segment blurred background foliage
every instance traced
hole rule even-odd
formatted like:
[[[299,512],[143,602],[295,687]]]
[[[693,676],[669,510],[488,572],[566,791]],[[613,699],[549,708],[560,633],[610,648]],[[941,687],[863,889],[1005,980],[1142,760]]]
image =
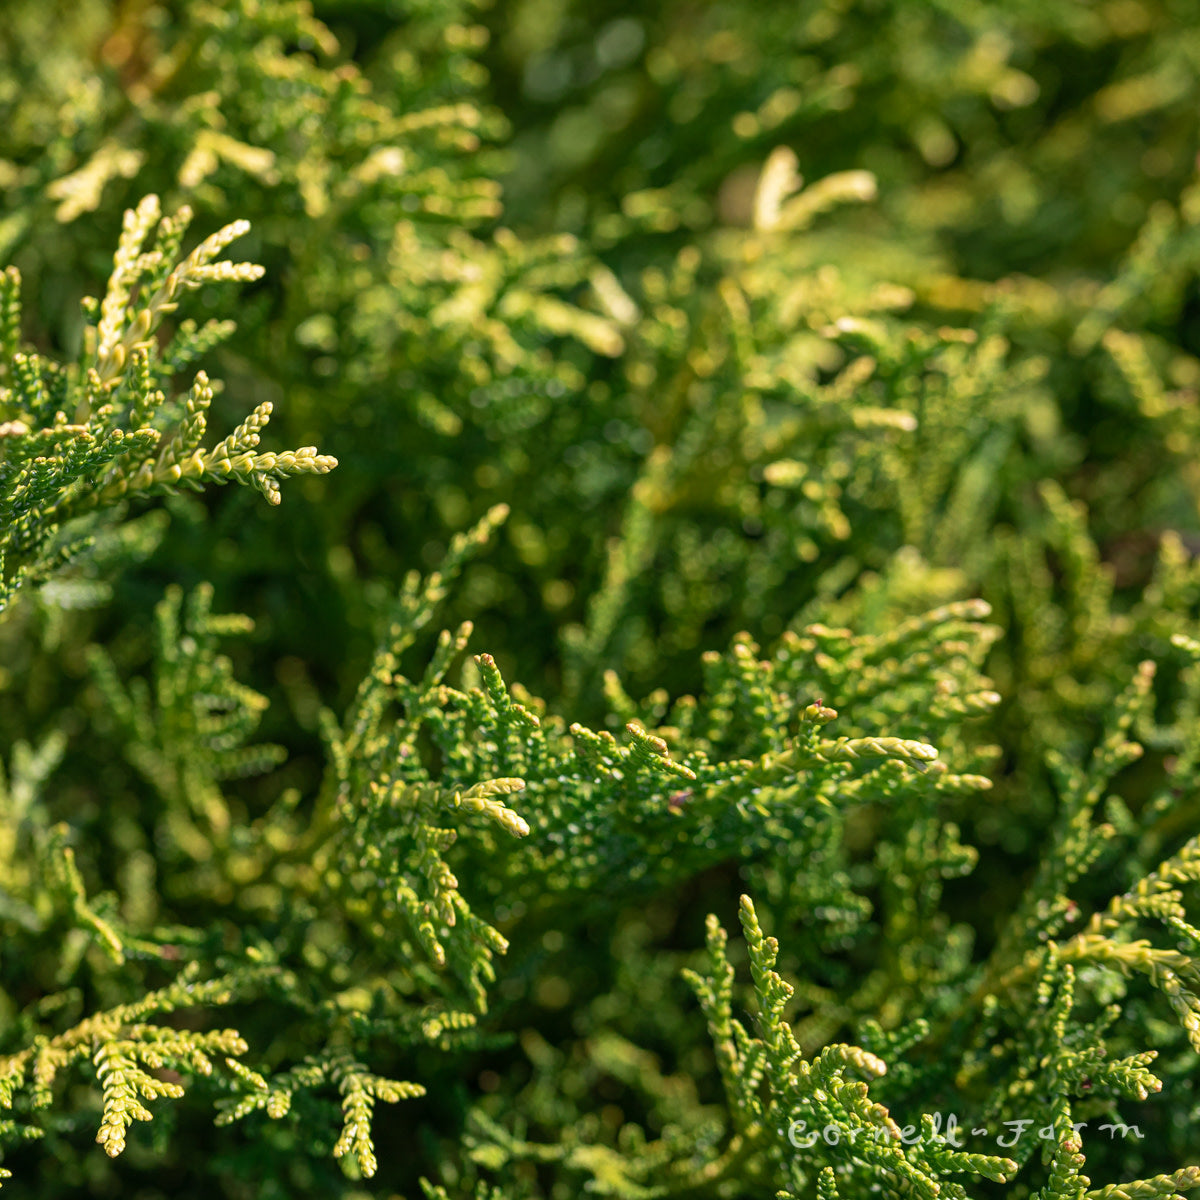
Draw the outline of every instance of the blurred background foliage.
[[[345,707],[403,572],[436,568],[451,538],[500,501],[513,511],[494,546],[466,567],[440,622],[475,621],[474,645],[567,718],[617,726],[621,698],[697,690],[703,655],[745,629],[764,644],[815,619],[874,633],[943,601],[984,596],[1005,632],[986,665],[1005,701],[978,736],[1001,746],[995,803],[959,815],[967,841],[992,847],[962,899],[982,929],[1015,900],[1056,800],[1044,752],[1085,750],[1133,663],[1164,650],[1200,607],[1189,565],[1200,546],[1196,405],[1200,376],[1199,22],[1185,0],[817,0],[796,4],[536,0],[332,0],[307,11],[283,0],[7,0],[0,29],[0,251],[26,278],[27,339],[64,357],[78,348],[80,299],[103,289],[122,212],[149,191],[194,208],[199,235],[241,216],[253,223],[238,252],[268,269],[236,302],[201,291],[195,311],[238,321],[209,368],[226,383],[212,410],[230,416],[271,398],[278,444],[317,443],[343,465],[328,479],[296,481],[279,512],[238,491],[172,498],[120,546],[121,575],[102,556],[18,605],[0,629],[0,728],[35,745],[59,728],[75,739],[57,777],[54,805],[95,838],[101,876],[144,838],[144,786],[108,745],[85,648],[105,643],[119,673],[142,668],[151,654],[150,614],[168,582],[214,584],[216,610],[250,613],[256,631],[232,651],[239,678],[269,697],[262,737],[287,748],[287,764],[238,793],[251,815],[289,786],[311,793],[320,770],[319,705]],[[639,912],[596,917],[594,953],[527,981],[522,1105],[550,1110],[550,1079],[587,1097],[590,1067],[563,1076],[566,1059],[582,1054],[621,1096],[621,1075],[658,1078],[608,1027],[644,1046],[694,1045],[699,1024],[670,956],[699,945],[701,915],[734,891],[732,865]],[[466,1102],[463,1084],[429,1098],[427,1131]],[[1166,734],[1125,790],[1136,810],[1146,771],[1171,752]],[[679,1097],[665,1082],[650,1103],[661,1121]]]
[[[1024,496],[1014,476],[1056,476],[1090,505],[1096,535],[1125,578],[1145,577],[1157,528],[1197,532],[1191,505],[1157,478],[1159,437],[1128,413],[1099,337],[1114,319],[1154,336],[1153,353],[1187,386],[1197,324],[1189,217],[1168,211],[1195,172],[1194,86],[1200,43],[1181,9],[1148,2],[1021,4],[604,5],[318,4],[336,42],[271,4],[165,5],[128,4],[12,5],[4,41],[6,211],[0,241],[38,289],[40,336],[69,351],[81,293],[98,289],[120,211],[147,190],[192,203],[205,223],[246,215],[255,226],[245,253],[268,266],[266,280],[245,295],[223,367],[231,397],[272,389],[285,437],[325,441],[348,466],[339,485],[265,535],[250,497],[210,497],[214,520],[196,523],[187,504],[175,514],[192,535],[166,539],[155,563],[172,575],[233,561],[238,542],[256,546],[231,585],[230,604],[253,612],[325,686],[347,687],[366,612],[331,622],[317,646],[303,646],[310,612],[337,612],[371,594],[357,582],[435,563],[449,536],[498,501],[522,496],[503,551],[473,572],[458,601],[486,641],[532,688],[597,710],[597,667],[631,671],[633,688],[694,685],[697,652],[751,623],[770,636],[813,596],[812,582],[847,549],[878,567],[898,542],[935,549],[876,505],[872,523],[854,520],[853,546],[818,544],[816,559],[788,567],[765,524],[761,464],[742,457],[725,488],[667,503],[624,608],[636,628],[598,630],[587,603],[610,573],[606,543],[634,519],[626,500],[659,446],[679,441],[666,396],[698,386],[668,373],[721,321],[714,284],[735,274],[762,165],[773,146],[791,146],[809,183],[841,171],[871,171],[878,195],[765,252],[779,277],[757,281],[763,293],[808,275],[807,325],[863,312],[863,292],[926,326],[990,322],[1006,343],[998,388],[1017,370],[1031,407],[1010,450],[953,416],[979,474],[996,477],[993,521]],[[581,341],[529,299],[579,299],[601,265],[647,315],[626,340],[610,328]],[[727,359],[729,379],[714,384],[730,452],[748,421],[737,398],[745,367]],[[1097,296],[1141,234],[1148,244],[1125,296]],[[519,353],[488,344],[482,313],[526,325]],[[487,244],[487,288],[464,289],[461,266]],[[656,281],[687,248],[676,304]],[[944,429],[929,429],[948,476],[957,458]],[[782,345],[792,330],[756,319],[756,335]],[[815,371],[833,372],[843,349],[813,351]],[[412,111],[439,115],[396,136]],[[938,565],[959,564],[944,536]],[[491,240],[499,222],[519,240]]]

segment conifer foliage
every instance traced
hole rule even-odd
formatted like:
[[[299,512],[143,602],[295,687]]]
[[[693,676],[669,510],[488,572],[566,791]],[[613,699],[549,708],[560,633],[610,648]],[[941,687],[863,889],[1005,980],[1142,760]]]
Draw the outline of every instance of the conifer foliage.
[[[2,283],[4,361],[0,368],[8,384],[2,393],[4,450],[3,544],[0,549],[0,605],[6,606],[25,577],[38,582],[86,548],[86,537],[57,536],[79,518],[128,498],[178,484],[199,489],[205,481],[253,483],[273,505],[280,502],[279,478],[302,473],[326,473],[337,461],[309,446],[285,453],[253,453],[273,408],[268,400],[258,405],[234,431],[209,450],[202,449],[214,389],[205,371],[197,371],[188,394],[168,394],[163,387],[232,332],[231,323],[212,320],[199,327],[190,319],[162,346],[156,336],[165,317],[177,309],[183,294],[212,282],[256,280],[263,269],[253,264],[213,260],[249,226],[235,221],[203,241],[182,261],[175,261],[192,213],[186,206],[173,216],[161,218],[158,197],[151,195],[127,213],[103,301],[86,298],[79,361],[66,365],[21,349],[21,274],[10,266]],[[145,248],[150,229],[156,230],[153,246]]]
[[[1197,474],[1198,44],[1181,6],[1158,2],[720,4],[327,0],[79,1],[11,0],[0,52],[0,1171],[14,1195],[467,1200],[905,1197],[1128,1200],[1200,1189],[1200,478]]]

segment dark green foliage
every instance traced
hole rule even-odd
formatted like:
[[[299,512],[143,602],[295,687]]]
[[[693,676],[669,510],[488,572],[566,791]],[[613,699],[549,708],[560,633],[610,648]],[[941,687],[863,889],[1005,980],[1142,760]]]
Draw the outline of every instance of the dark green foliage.
[[[1200,563],[1197,36],[1189,6],[1158,0],[767,5],[341,0],[11,2],[0,37],[0,840],[0,1169],[31,1196],[465,1198],[890,1196],[1129,1200],[1199,1187]]]

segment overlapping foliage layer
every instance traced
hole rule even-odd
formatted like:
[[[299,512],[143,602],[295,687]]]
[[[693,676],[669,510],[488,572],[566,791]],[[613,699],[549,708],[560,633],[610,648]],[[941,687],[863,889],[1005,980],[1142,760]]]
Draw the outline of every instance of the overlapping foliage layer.
[[[13,1186],[49,1200],[60,1195],[550,1197],[1167,1197],[1199,1186],[1200,564],[1198,36],[1187,4],[1158,0],[769,5],[369,0],[14,3],[0,37],[0,925],[0,1149]]]

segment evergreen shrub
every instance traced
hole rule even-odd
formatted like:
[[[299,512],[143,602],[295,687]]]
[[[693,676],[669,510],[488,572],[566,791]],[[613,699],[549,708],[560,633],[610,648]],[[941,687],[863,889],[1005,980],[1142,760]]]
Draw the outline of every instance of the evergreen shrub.
[[[1200,175],[1200,25],[1184,0],[806,0],[806,4],[606,0],[5,0],[0,32],[0,1174],[19,1195],[467,1200],[972,1198],[1132,1200],[1200,1189]]]

